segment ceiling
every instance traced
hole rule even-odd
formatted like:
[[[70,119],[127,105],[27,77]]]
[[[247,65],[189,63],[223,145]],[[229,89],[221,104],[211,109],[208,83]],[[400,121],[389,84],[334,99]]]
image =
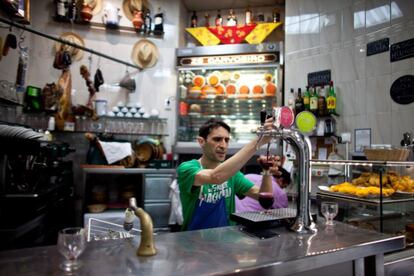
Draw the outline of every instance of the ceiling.
[[[217,10],[218,9],[228,9],[232,8],[234,9],[250,7],[261,7],[281,5],[285,5],[285,0],[183,0],[184,5],[188,11],[196,10],[195,11]]]

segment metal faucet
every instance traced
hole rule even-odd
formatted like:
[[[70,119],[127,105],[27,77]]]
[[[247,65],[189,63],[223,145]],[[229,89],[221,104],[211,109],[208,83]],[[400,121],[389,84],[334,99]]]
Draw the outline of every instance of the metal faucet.
[[[137,256],[151,256],[156,255],[157,251],[154,244],[153,235],[153,223],[150,215],[141,208],[137,207],[136,201],[137,200],[133,197],[129,199],[129,207],[125,210],[126,217],[125,215],[124,229],[128,231],[132,229],[133,223],[133,214],[139,218],[142,232],[141,233],[141,237],[140,244],[137,250]]]
[[[311,152],[311,143],[309,137],[304,135],[296,129],[286,129],[276,126],[276,128],[271,130],[265,130],[261,126],[258,131],[259,141],[265,136],[269,136],[276,139],[281,139],[285,141],[293,147],[299,161],[298,164],[298,168],[300,183],[298,191],[299,199],[297,203],[297,211],[295,220],[290,229],[299,233],[312,233],[317,231],[316,226],[312,218],[310,211],[310,182],[311,170],[310,166]],[[266,115],[261,114],[261,120],[263,126]]]

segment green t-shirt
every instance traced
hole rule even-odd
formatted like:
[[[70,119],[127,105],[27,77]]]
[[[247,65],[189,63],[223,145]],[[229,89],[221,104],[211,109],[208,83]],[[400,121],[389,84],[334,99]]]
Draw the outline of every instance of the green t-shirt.
[[[177,168],[178,181],[180,192],[180,197],[182,205],[183,214],[184,222],[183,220],[182,230],[186,230],[188,225],[192,218],[200,191],[200,188],[193,188],[195,176],[202,168],[202,167],[199,161],[194,159],[190,161],[184,162]],[[243,195],[255,185],[240,172],[238,172],[223,184],[219,185],[212,184],[210,185],[202,185],[204,198],[204,202],[214,202],[220,198],[222,192],[225,196],[227,215],[235,212],[235,195]],[[229,220],[230,224],[234,225],[235,223]]]

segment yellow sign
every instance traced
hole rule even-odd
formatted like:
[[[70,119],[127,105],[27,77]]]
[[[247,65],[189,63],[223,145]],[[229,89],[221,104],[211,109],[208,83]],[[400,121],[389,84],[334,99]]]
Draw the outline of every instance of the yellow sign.
[[[211,33],[207,27],[197,27],[195,28],[186,28],[187,33],[188,32],[204,46],[208,46],[217,45],[220,43],[220,39],[215,36],[215,35]]]
[[[283,23],[277,22],[279,23],[263,23],[257,24],[257,26],[246,36],[245,40],[250,44],[258,44],[262,42],[274,29],[282,24]]]

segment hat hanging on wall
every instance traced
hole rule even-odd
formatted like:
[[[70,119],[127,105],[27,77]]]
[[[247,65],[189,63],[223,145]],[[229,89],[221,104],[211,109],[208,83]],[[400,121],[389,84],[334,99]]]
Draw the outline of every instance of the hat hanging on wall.
[[[82,2],[90,6],[92,10],[92,14],[95,15],[102,11],[102,0],[84,0]]]
[[[131,21],[133,20],[134,16],[134,11],[139,10],[143,11],[144,10],[149,6],[147,1],[145,0],[123,0],[122,8],[123,12],[127,18]]]
[[[149,68],[153,67],[156,63],[158,59],[159,54],[157,46],[154,43],[147,39],[142,39],[135,43],[133,47],[131,58],[134,63],[135,64],[142,69]]]
[[[64,51],[68,51],[70,54],[73,61],[78,61],[82,59],[83,55],[83,51],[75,47],[57,42],[55,44],[55,49],[57,52],[62,50]],[[78,45],[85,47],[85,44],[83,38],[77,34],[73,32],[65,32],[60,35],[59,38]]]

